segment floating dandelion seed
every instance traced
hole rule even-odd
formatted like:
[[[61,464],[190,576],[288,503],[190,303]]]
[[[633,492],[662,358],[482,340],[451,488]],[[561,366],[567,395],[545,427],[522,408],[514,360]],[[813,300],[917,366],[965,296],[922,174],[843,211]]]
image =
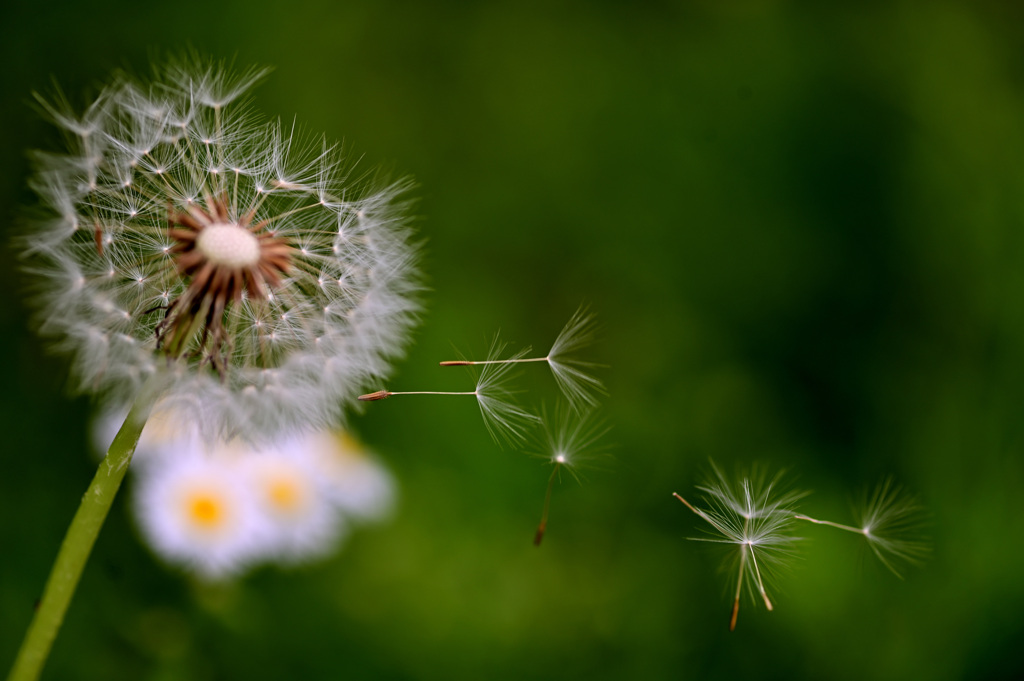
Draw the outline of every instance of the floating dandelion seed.
[[[795,505],[806,493],[793,491],[781,493],[777,491],[778,476],[767,482],[763,476],[742,477],[738,484],[732,484],[715,468],[715,480],[700,488],[708,505],[705,509],[694,506],[679,494],[673,495],[710,525],[716,537],[699,540],[734,545],[739,549],[733,555],[738,564],[737,579],[730,629],[735,628],[744,580],[751,592],[758,594],[768,610],[774,609],[764,583],[768,569],[781,565],[792,552],[790,546],[800,539],[790,534],[794,521],[805,521],[862,535],[881,562],[898,577],[897,565],[901,563],[917,563],[927,554],[928,546],[915,534],[920,526],[921,507],[890,480],[886,480],[867,496],[858,511],[857,527],[815,518],[794,512]]]
[[[735,546],[736,550],[732,555],[736,565],[736,584],[729,626],[730,631],[735,629],[744,582],[753,598],[759,597],[769,611],[774,607],[768,595],[765,581],[771,572],[785,563],[792,554],[792,544],[801,539],[790,534],[795,514],[792,507],[805,493],[794,491],[782,493],[777,491],[779,476],[767,481],[762,475],[742,476],[738,483],[730,483],[718,469],[714,468],[715,479],[703,486],[698,487],[703,493],[707,507],[702,509],[693,505],[677,493],[672,494],[687,507],[711,526],[713,537],[691,539]]]
[[[256,68],[233,74],[216,65],[182,62],[157,69],[153,83],[137,83],[119,75],[82,114],[75,115],[62,97],[40,101],[52,120],[69,133],[69,152],[38,154],[32,185],[51,215],[22,240],[40,289],[42,333],[59,339],[59,347],[73,354],[82,389],[109,393],[116,402],[131,401],[149,376],[167,374],[163,402],[229,436],[259,437],[285,427],[328,426],[340,418],[342,408],[371,383],[380,381],[403,348],[417,313],[417,271],[400,198],[408,182],[351,181],[339,148],[323,140],[307,139],[278,123],[262,124],[240,100],[266,72]]]
[[[797,514],[796,519],[827,526],[862,535],[873,553],[886,568],[899,578],[903,578],[900,571],[902,564],[917,565],[929,554],[929,545],[920,538],[923,510],[919,504],[890,479],[886,479],[854,509],[856,527]]]
[[[574,356],[576,352],[592,342],[597,328],[595,317],[584,307],[580,307],[573,315],[558,336],[546,356],[529,358],[524,356],[529,353],[529,348],[511,358],[503,359],[496,359],[489,357],[485,360],[453,360],[440,362],[441,366],[485,365],[542,362],[548,364],[562,392],[576,410],[580,411],[598,406],[596,394],[604,394],[605,390],[602,383],[588,372],[595,364],[583,361]]]
[[[538,417],[515,404],[513,400],[514,394],[506,385],[517,361],[527,352],[528,348],[504,360],[499,359],[507,347],[495,338],[488,353],[488,360],[479,363],[484,366],[479,374],[474,391],[453,392],[443,391],[396,391],[382,390],[362,395],[358,399],[364,401],[377,401],[400,395],[449,395],[474,396],[477,400],[485,426],[495,441],[500,443],[503,439],[514,446],[525,442],[524,430],[539,421]]]
[[[557,409],[553,420],[549,420],[546,413],[542,419],[545,427],[546,442],[543,457],[553,466],[546,489],[541,518],[534,537],[534,545],[540,546],[546,531],[553,488],[556,480],[563,469],[579,481],[579,470],[591,458],[597,454],[596,443],[607,433],[608,428],[590,412],[583,415],[564,409]]]

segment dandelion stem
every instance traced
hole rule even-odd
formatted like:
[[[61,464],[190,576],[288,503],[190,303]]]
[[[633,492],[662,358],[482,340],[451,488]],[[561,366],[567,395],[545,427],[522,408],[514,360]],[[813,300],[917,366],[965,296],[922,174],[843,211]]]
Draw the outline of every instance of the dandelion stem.
[[[459,360],[443,361],[438,364],[441,366],[470,366],[481,365],[506,364],[536,362],[549,362],[551,357],[542,357],[540,358],[516,358],[500,360]]]
[[[865,534],[865,532],[862,528],[858,528],[829,521],[816,519],[803,515],[794,515],[793,518],[797,520],[803,520],[817,524],[824,525],[859,534]]]
[[[541,519],[536,532],[534,540],[534,545],[539,547],[545,534],[549,511],[551,497],[554,483],[556,479],[558,471],[561,465],[560,463],[556,463],[548,482]]]
[[[466,396],[471,395],[478,396],[478,391],[458,392],[432,391],[413,391],[395,392],[384,390],[374,392],[362,395],[357,398],[362,401],[377,401],[385,399],[392,396],[401,395],[462,395]]]
[[[62,543],[33,618],[14,664],[7,681],[33,681],[39,677],[78,583],[93,546],[128,468],[140,436],[156,397],[150,383],[143,389],[109,448],[80,504]]]

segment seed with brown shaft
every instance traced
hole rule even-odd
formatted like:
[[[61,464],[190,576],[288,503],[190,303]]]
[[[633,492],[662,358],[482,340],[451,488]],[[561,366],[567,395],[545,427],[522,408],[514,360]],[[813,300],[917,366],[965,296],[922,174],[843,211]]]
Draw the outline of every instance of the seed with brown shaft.
[[[364,401],[376,401],[385,399],[391,395],[389,391],[384,390],[380,390],[375,392],[359,396],[357,400]]]

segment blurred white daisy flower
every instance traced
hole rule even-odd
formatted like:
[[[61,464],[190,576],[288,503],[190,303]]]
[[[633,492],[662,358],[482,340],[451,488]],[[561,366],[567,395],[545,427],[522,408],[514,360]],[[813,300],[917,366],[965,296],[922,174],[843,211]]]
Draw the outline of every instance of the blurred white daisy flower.
[[[396,493],[392,475],[350,434],[340,431],[320,431],[282,436],[255,447],[238,438],[229,441],[205,439],[197,427],[185,425],[162,405],[156,407],[139,442],[135,467],[135,511],[144,539],[162,559],[213,580],[235,575],[266,561],[290,566],[327,556],[339,547],[351,524],[385,519],[394,506]],[[120,420],[114,412],[98,418],[93,428],[96,451],[104,451]]]
[[[74,113],[62,98],[39,101],[68,138],[67,152],[37,154],[33,185],[47,214],[22,240],[41,299],[40,329],[72,355],[82,389],[107,393],[120,403],[134,399],[145,381],[169,364],[164,404],[185,420],[204,424],[207,431],[254,440],[283,428],[324,427],[337,422],[345,405],[389,372],[389,364],[402,350],[417,314],[418,275],[401,197],[407,182],[352,181],[338,147],[320,139],[306,138],[276,121],[265,125],[240,100],[263,74],[258,68],[236,73],[194,60],[157,69],[152,82],[140,83],[118,75],[82,113]]]
[[[255,488],[236,469],[232,462],[190,452],[180,452],[180,456],[166,458],[138,478],[135,496],[135,511],[141,530],[154,551],[169,563],[179,565],[207,579],[222,579],[238,573],[266,552],[265,542],[270,530],[267,517],[260,510]]]
[[[328,555],[338,547],[345,533],[345,525],[343,518],[324,491],[318,479],[318,471],[311,452],[294,455],[284,450],[263,451],[236,459],[236,467],[255,493],[260,513],[266,521],[261,525],[267,534],[263,539],[266,556],[289,565]]]
[[[395,504],[396,492],[394,479],[385,467],[352,435],[344,431],[321,431],[291,440],[292,446],[308,453],[316,468],[325,495],[348,519],[358,522],[381,521],[390,516]]]

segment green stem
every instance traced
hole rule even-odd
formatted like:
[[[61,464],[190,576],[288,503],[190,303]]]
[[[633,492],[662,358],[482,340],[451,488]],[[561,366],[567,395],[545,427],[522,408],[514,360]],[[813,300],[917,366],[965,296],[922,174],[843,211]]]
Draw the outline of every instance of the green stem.
[[[147,386],[141,393],[116,436],[83,498],[64,539],[52,569],[34,616],[7,681],[33,681],[38,678],[52,646],[93,546],[128,468],[155,398]]]

